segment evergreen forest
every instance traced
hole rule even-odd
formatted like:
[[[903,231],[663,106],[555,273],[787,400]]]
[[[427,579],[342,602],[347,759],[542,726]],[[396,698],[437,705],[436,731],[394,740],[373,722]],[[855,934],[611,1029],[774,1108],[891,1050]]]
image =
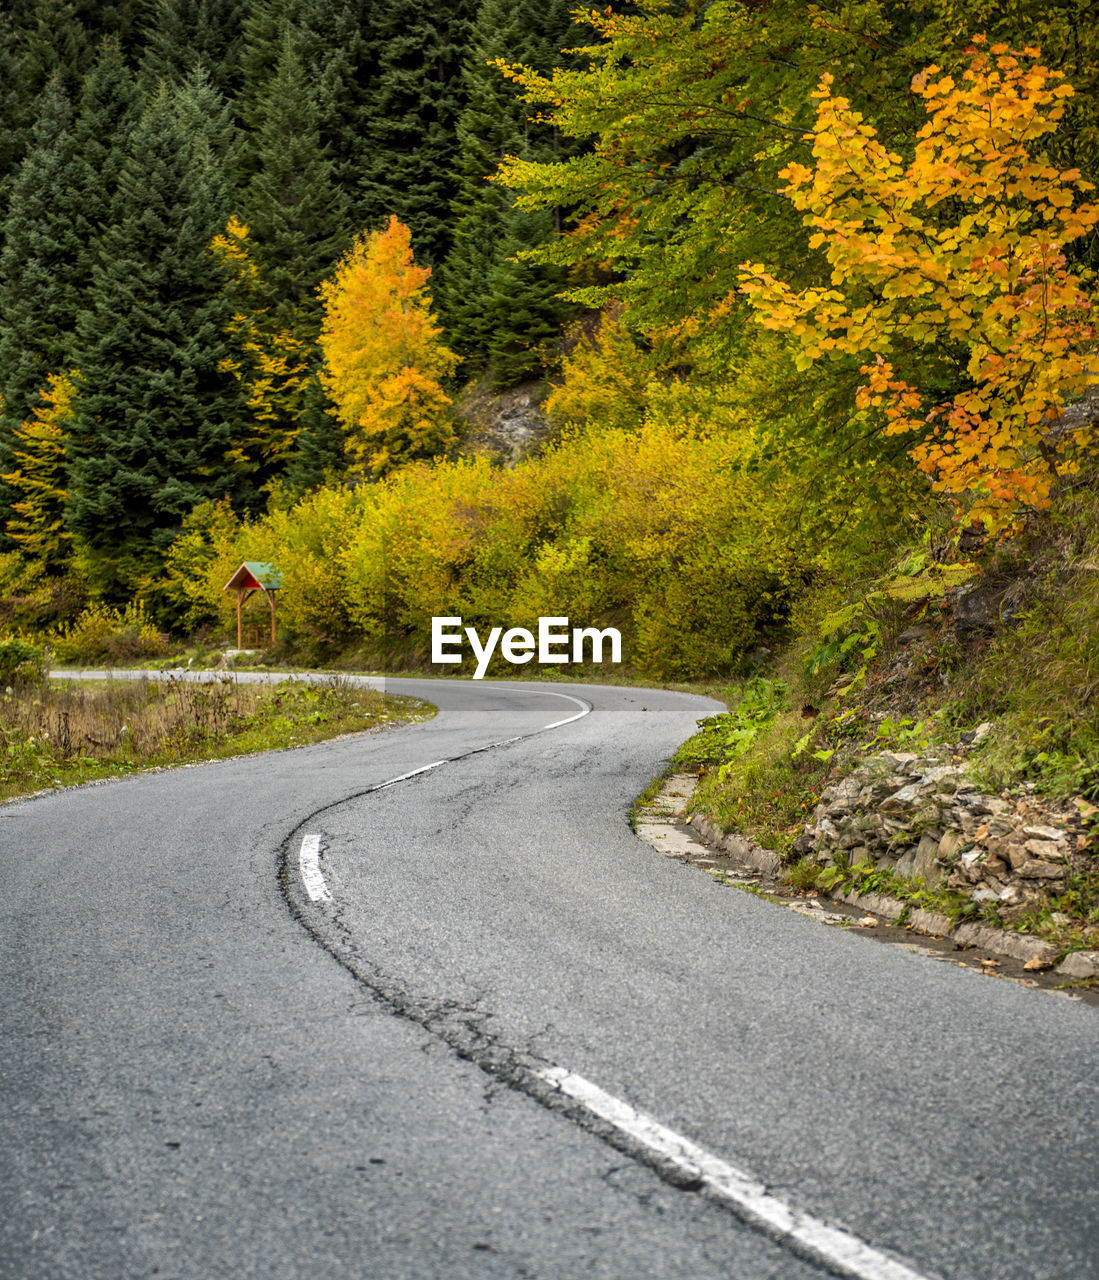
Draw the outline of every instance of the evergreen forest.
[[[1056,516],[1060,501],[1094,483],[1094,415],[1073,413],[1099,379],[1093,300],[1099,256],[1099,38],[1089,0],[821,0],[640,0],[589,10],[529,0],[7,0],[0,24],[0,630],[55,640],[129,617],[139,634],[229,636],[224,582],[243,559],[273,562],[283,574],[281,657],[409,670],[426,663],[432,615],[461,615],[470,626],[531,626],[544,614],[621,630],[628,667],[653,679],[706,679],[740,671],[793,627],[841,666],[871,647],[888,610],[938,609]],[[537,445],[516,461],[475,446],[476,412],[523,389],[543,425]]]

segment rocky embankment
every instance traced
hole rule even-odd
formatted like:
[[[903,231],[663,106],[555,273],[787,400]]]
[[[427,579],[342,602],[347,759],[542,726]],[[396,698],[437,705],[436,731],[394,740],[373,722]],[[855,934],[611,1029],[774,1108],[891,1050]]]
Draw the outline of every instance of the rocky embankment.
[[[1027,789],[991,795],[972,780],[969,754],[992,730],[985,724],[957,744],[928,754],[887,751],[864,758],[857,767],[826,789],[794,850],[810,854],[822,864],[847,868],[869,863],[914,888],[958,890],[975,903],[993,905],[998,922],[1011,926],[1042,909],[1067,889],[1070,876],[1095,868],[1096,852],[1089,845],[1083,816],[1092,809],[1083,799],[1058,806]],[[953,928],[947,916],[930,911],[912,912],[916,925],[926,932],[959,935],[965,929],[976,945],[989,945],[981,936],[991,930],[971,923]],[[1075,977],[1099,976],[1099,951],[1071,953],[1061,971]],[[1037,961],[1057,955],[1057,947],[1018,937]],[[1071,922],[1054,914],[1052,924],[1068,926]],[[1099,935],[1086,940],[1099,945]]]

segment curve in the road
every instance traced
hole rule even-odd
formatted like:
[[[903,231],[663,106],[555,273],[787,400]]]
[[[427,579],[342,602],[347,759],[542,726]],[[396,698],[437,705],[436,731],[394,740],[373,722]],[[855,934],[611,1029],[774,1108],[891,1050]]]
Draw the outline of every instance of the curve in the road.
[[[457,761],[492,751],[571,723],[591,713],[591,702],[557,691],[523,688],[523,692],[567,699],[582,709],[572,716],[422,766],[372,786],[309,815],[288,838],[282,849],[280,881],[291,913],[333,957],[398,1013],[435,1034],[461,1055],[501,1081],[579,1123],[627,1155],[646,1164],[675,1187],[701,1191],[755,1229],[802,1258],[850,1280],[930,1280],[902,1262],[883,1253],[845,1229],[798,1210],[768,1191],[762,1182],[618,1099],[582,1076],[554,1064],[534,1064],[489,1038],[470,1038],[468,1021],[457,1035],[451,1018],[442,1022],[355,958],[353,947],[334,945],[328,932],[315,928],[296,904],[291,880],[292,852],[299,838],[297,865],[298,878],[311,903],[328,905],[338,920],[339,904],[334,903],[320,866],[322,835],[302,830],[317,823],[324,813]]]
[[[0,1280],[96,1280],[155,1273],[134,1258],[156,1258],[162,1277],[357,1277],[355,1245],[367,1238],[394,1277],[657,1276],[697,1275],[788,1280],[811,1269],[791,1251],[842,1270],[790,1229],[842,1221],[877,1249],[867,1266],[909,1266],[957,1280],[1084,1280],[1097,1275],[1094,1134],[1095,1025],[1092,1011],[824,929],[747,894],[734,894],[637,843],[624,822],[631,799],[706,710],[704,700],[646,690],[386,681],[387,687],[439,703],[438,720],[400,730],[59,793],[3,809],[0,1022],[4,1023],[0,1166]],[[533,1183],[541,1205],[600,1206],[612,1235],[579,1250],[559,1230],[537,1234],[512,1188]],[[711,1203],[743,1176],[738,1164],[767,1176],[757,1217],[786,1218],[781,1249]],[[401,1162],[378,1201],[357,1182],[387,1131]],[[613,1199],[618,1176],[664,1207],[643,1220],[663,1244],[646,1255],[635,1204]],[[299,1166],[311,1191],[356,1223],[294,1219]],[[588,698],[598,714],[551,721],[544,703],[555,696]],[[438,1126],[477,1138],[458,1158],[432,1146]],[[301,868],[323,866],[324,893],[310,896]],[[457,1250],[507,1242],[515,1261]],[[697,1224],[725,1251],[700,1262]],[[480,1203],[437,1179],[446,1162],[459,1187],[477,1185]],[[677,1197],[639,1165],[703,1195]],[[242,1247],[277,1263],[241,1270]],[[207,1259],[176,1265],[176,1240]],[[491,1094],[478,1127],[469,1092]],[[509,1164],[506,1180],[481,1160],[487,1151]],[[579,1122],[562,1126],[523,1093]],[[589,1133],[634,1158],[621,1163]],[[496,1201],[510,1206],[485,1235]],[[166,1169],[164,1148],[189,1156]],[[195,1216],[184,1221],[165,1189]]]

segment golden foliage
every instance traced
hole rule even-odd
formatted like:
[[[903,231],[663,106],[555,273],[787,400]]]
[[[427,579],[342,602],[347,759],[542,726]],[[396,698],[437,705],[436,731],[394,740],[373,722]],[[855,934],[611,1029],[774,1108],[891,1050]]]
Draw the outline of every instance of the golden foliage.
[[[310,345],[289,327],[273,323],[266,309],[251,304],[259,284],[258,270],[254,263],[248,226],[232,215],[224,232],[211,242],[211,249],[222,260],[237,296],[247,307],[235,313],[231,323],[232,335],[240,337],[242,360],[226,359],[218,366],[232,373],[246,387],[250,419],[249,429],[238,432],[228,456],[243,470],[251,472],[286,459],[294,447],[299,431],[297,422],[302,412],[310,379]]]
[[[928,113],[909,164],[887,149],[847,99],[833,94],[830,74],[821,79],[812,168],[793,163],[783,171],[789,195],[831,268],[831,285],[795,290],[757,263],[742,265],[741,283],[765,327],[793,335],[802,367],[822,358],[863,356],[857,407],[883,416],[886,434],[920,433],[910,454],[938,490],[967,505],[967,516],[996,532],[1017,524],[1026,511],[1046,507],[1058,477],[1075,469],[1069,444],[1050,430],[1066,398],[1089,382],[1089,350],[1096,334],[1082,280],[1068,270],[1063,249],[1099,223],[1099,206],[1082,198],[1092,188],[1076,170],[1058,170],[1035,151],[1035,144],[1055,129],[1074,90],[1040,62],[1036,47],[1017,52],[975,36],[960,82],[931,65],[912,82]],[[917,386],[919,347],[962,352],[958,393],[936,404]]]
[[[826,563],[831,553],[816,529],[797,523],[805,495],[797,477],[769,476],[766,484],[742,467],[742,447],[732,436],[691,427],[670,404],[633,430],[588,427],[582,435],[567,434],[544,454],[502,472],[484,457],[407,464],[379,483],[317,491],[254,522],[218,522],[217,511],[207,512],[205,566],[189,565],[203,579],[189,590],[230,622],[232,603],[220,593],[229,574],[243,558],[270,559],[285,572],[279,622],[301,641],[347,643],[358,635],[381,651],[395,642],[426,659],[431,616],[462,615],[468,625],[535,626],[538,616],[571,616],[576,624],[620,627],[627,664],[664,677],[698,676],[727,667],[782,610],[786,595]]]
[[[15,430],[13,455],[17,469],[0,477],[19,495],[12,502],[6,528],[8,535],[19,547],[23,557],[36,572],[60,569],[68,559],[71,537],[64,526],[63,514],[67,492],[65,431],[72,414],[75,391],[72,373],[50,375],[37,415]]]
[[[335,275],[320,286],[325,312],[320,341],[326,362],[322,377],[345,431],[347,452],[359,469],[373,475],[383,475],[399,462],[440,453],[454,438],[447,411],[451,403],[439,380],[455,370],[458,358],[440,343],[441,329],[432,316],[427,285],[431,269],[417,266],[413,260],[410,230],[392,216],[385,230],[359,237],[337,268]]]
[[[609,306],[601,315],[598,332],[593,335],[582,333],[571,351],[562,359],[562,382],[553,388],[545,403],[546,413],[559,425],[577,427],[592,423],[602,426],[634,427],[641,421],[646,406],[649,375],[645,353],[635,343],[621,318],[620,308]]]

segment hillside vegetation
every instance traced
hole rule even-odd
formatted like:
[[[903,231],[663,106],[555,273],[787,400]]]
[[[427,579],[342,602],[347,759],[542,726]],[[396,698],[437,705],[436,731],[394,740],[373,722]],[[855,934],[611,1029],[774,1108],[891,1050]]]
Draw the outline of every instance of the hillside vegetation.
[[[737,817],[775,831],[794,825],[799,799],[846,739],[962,732],[971,720],[999,716],[1003,771],[1067,789],[1093,787],[1094,733],[1094,414],[1078,410],[1099,375],[1093,299],[1099,251],[1097,34],[1085,0],[931,0],[917,5],[868,0],[842,7],[651,0],[587,11],[517,0],[460,0],[443,10],[415,0],[245,0],[212,8],[185,0],[103,6],[19,0],[0,19],[0,499],[0,626],[76,660],[113,652],[152,658],[172,639],[228,640],[231,604],[221,588],[241,559],[272,561],[285,575],[275,659],[405,669],[427,664],[430,617],[461,615],[469,626],[529,626],[543,614],[621,630],[630,676],[731,686],[765,773],[767,734],[801,730],[774,750],[774,811]],[[462,451],[469,427],[456,407],[542,379],[548,440],[516,465]],[[1011,605],[968,632],[957,622],[1001,580],[1017,583]],[[869,695],[899,635],[923,627],[880,704]],[[735,767],[742,801],[757,794]],[[738,739],[713,748],[727,765]]]

